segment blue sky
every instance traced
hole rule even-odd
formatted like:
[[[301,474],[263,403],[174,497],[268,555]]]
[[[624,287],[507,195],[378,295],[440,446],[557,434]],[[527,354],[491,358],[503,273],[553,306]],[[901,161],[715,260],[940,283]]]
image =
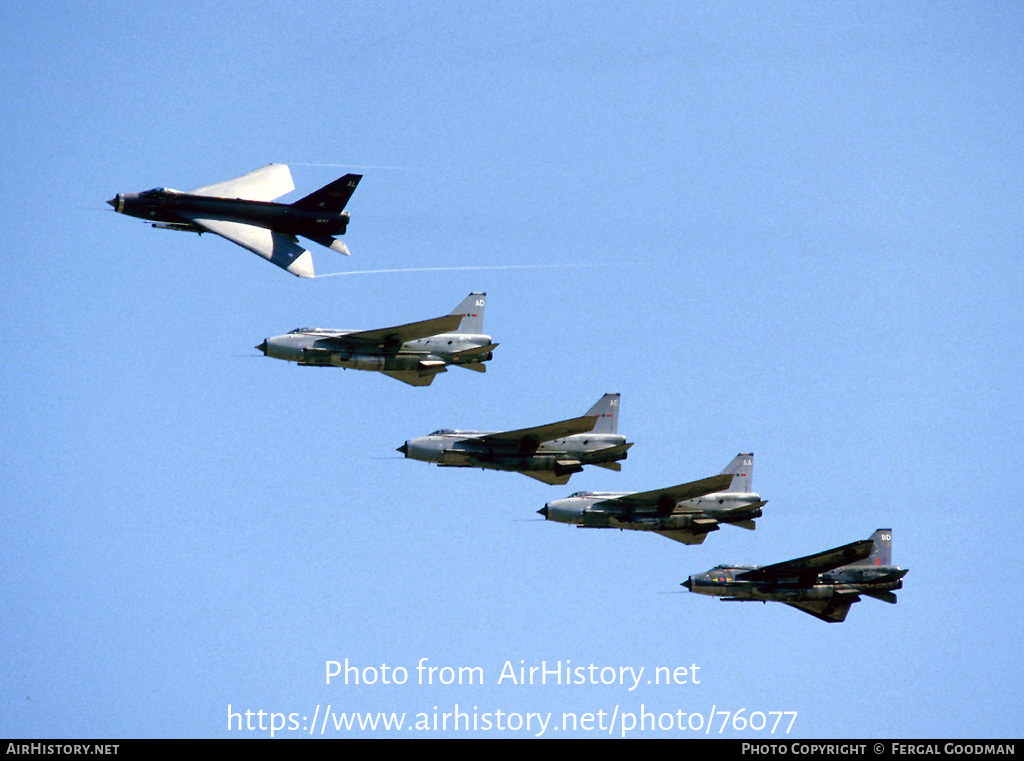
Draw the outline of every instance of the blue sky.
[[[6,539],[0,558],[0,735],[15,737],[267,737],[270,730],[229,727],[229,711],[295,716],[294,737],[330,711],[405,714],[403,730],[326,730],[325,736],[535,736],[527,714],[555,715],[543,736],[693,736],[693,726],[626,730],[626,715],[796,712],[790,732],[713,727],[732,737],[1020,737],[1021,518],[1011,460],[1024,431],[1021,272],[1024,12],[1014,3],[694,3],[288,4],[263,2],[176,4],[7,4],[0,10],[4,101],[3,319],[0,495]],[[296,279],[221,239],[161,231],[109,212],[105,199],[159,185],[190,190],[273,162],[290,164],[298,198],[351,170],[365,175],[350,204],[349,258],[313,247],[317,273],[448,266],[454,270]],[[446,314],[470,291],[488,292],[486,330],[501,344],[485,376],[453,369],[428,388],[411,388],[374,373],[304,368],[260,357],[252,346],[300,325],[369,329]],[[894,563],[910,569],[896,607],[865,599],[841,625],[827,625],[782,605],[733,605],[683,592],[679,582],[718,563],[771,563],[868,537],[878,527],[892,527]],[[514,474],[452,469],[401,460],[394,447],[440,427],[511,429],[580,415],[605,392],[622,393],[620,431],[636,442],[620,474],[591,468],[556,488]],[[755,452],[754,488],[769,501],[754,533],[725,527],[697,548],[630,532],[583,531],[535,520],[542,504],[580,489],[648,490],[716,474],[739,452]],[[640,684],[511,684],[504,665],[646,670]],[[327,662],[408,671],[404,685],[324,683]],[[477,669],[483,684],[418,684],[417,664]],[[655,669],[697,665],[700,683],[648,684]],[[599,715],[613,730],[555,727],[565,712]],[[477,718],[476,731],[432,728],[455,709]]]

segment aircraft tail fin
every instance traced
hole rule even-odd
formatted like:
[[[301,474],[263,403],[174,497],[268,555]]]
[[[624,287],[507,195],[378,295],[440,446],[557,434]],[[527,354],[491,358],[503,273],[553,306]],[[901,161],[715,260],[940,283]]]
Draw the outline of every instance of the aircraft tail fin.
[[[734,476],[730,487],[725,492],[751,493],[751,484],[753,461],[753,453],[743,454],[741,453],[736,456],[722,472],[722,474],[733,474]]]
[[[482,334],[486,294],[479,292],[470,293],[450,314],[458,314],[464,316],[459,328],[459,333],[472,334]]]
[[[617,427],[620,397],[620,393],[607,393],[585,413],[585,416],[597,416],[598,419],[593,429],[593,433],[617,433]]]
[[[292,204],[293,208],[312,210],[320,210],[333,213],[339,213],[344,210],[362,175],[348,174],[342,177],[299,200]]]
[[[849,566],[891,566],[891,540],[892,530],[888,528],[884,528],[875,530],[870,539],[873,543],[873,548],[871,554],[865,559],[849,564]]]

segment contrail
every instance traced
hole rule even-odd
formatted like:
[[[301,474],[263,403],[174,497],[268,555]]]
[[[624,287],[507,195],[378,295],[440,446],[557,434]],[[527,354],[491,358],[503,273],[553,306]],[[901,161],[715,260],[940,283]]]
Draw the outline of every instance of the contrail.
[[[379,165],[356,165],[323,163],[308,163],[294,162],[294,166],[338,168],[365,170],[382,170],[405,171],[424,171],[420,168],[414,167],[385,166]]]
[[[373,274],[384,274],[414,272],[440,272],[463,271],[494,270],[530,269],[553,268],[582,268],[602,266],[610,266],[599,264],[584,264],[539,264],[480,266],[423,267],[417,268],[382,269],[329,273],[315,276],[319,278],[338,276]]]

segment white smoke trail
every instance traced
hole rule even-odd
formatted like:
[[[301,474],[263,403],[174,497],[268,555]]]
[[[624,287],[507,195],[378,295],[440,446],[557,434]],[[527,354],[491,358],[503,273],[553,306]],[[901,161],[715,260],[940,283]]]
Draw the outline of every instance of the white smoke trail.
[[[580,263],[582,264],[539,264],[476,266],[454,266],[384,269],[352,271],[321,274],[316,276],[316,278],[339,276],[417,272],[441,272],[464,271],[497,270],[532,269],[561,268],[584,268],[610,265]]]

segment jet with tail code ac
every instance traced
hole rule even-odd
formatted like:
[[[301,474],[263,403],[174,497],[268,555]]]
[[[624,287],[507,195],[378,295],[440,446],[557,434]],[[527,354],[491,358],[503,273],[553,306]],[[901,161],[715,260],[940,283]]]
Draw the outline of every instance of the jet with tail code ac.
[[[869,538],[804,557],[765,566],[738,566],[720,565],[704,573],[691,576],[681,584],[691,592],[719,597],[724,601],[779,601],[829,623],[844,621],[851,606],[865,595],[894,605],[898,601],[894,592],[902,587],[902,579],[908,571],[891,565],[891,528],[879,529]]]
[[[671,487],[636,493],[610,492],[578,492],[564,499],[549,502],[538,513],[547,520],[575,525],[580,528],[613,528],[653,532],[685,544],[701,544],[710,532],[718,530],[720,524],[729,524],[751,530],[755,528],[754,519],[762,515],[762,508],[766,503],[751,488],[753,454],[739,454],[719,475]]]
[[[309,366],[327,366],[379,372],[413,386],[429,386],[438,374],[445,372],[448,366],[456,366],[482,373],[486,370],[484,363],[492,358],[493,349],[498,345],[482,332],[486,293],[471,293],[449,315],[386,328],[356,331],[300,327],[284,335],[267,338],[256,348],[266,356]]]
[[[517,472],[548,484],[565,484],[573,474],[583,471],[583,465],[594,465],[616,471],[622,469],[618,461],[625,459],[632,443],[617,433],[620,394],[605,394],[584,416],[534,427],[498,432],[440,429],[427,436],[408,440],[397,450],[407,458],[430,462],[446,467],[470,467]]]
[[[314,277],[312,255],[295,237],[302,236],[345,255],[350,255],[346,245],[335,237],[345,234],[350,216],[344,209],[362,175],[348,174],[292,204],[273,203],[275,199],[295,189],[289,168],[283,164],[271,164],[234,179],[185,192],[164,188],[156,188],[138,193],[118,194],[108,202],[117,212],[149,221],[154,227],[198,233],[213,232],[299,277]]]

